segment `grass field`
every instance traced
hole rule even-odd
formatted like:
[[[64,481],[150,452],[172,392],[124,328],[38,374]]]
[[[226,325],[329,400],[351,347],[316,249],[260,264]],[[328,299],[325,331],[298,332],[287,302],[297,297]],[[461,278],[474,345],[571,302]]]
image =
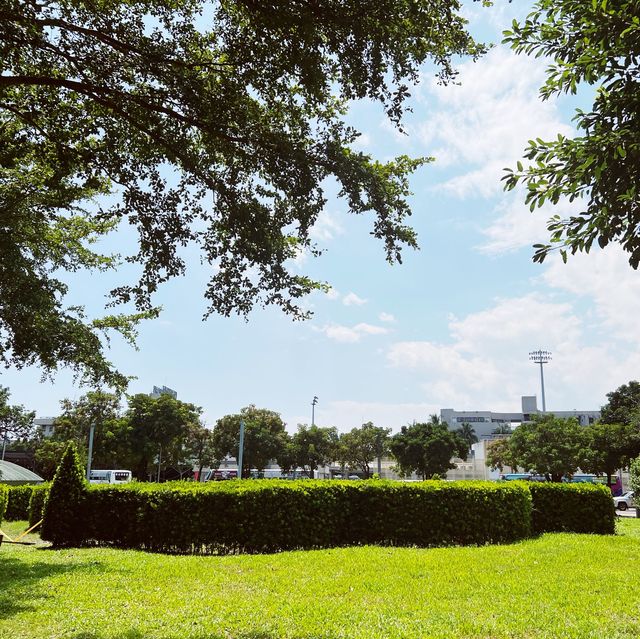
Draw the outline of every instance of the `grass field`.
[[[470,548],[417,549],[364,547],[255,556],[206,557],[153,555],[135,551],[92,549],[54,551],[40,547],[1,546],[0,551],[0,638],[5,639],[40,638],[107,639],[289,639],[476,638],[580,638],[608,639],[640,637],[640,519],[620,520],[616,537],[557,534],[511,545]],[[1,526],[12,536],[25,527],[23,521]]]

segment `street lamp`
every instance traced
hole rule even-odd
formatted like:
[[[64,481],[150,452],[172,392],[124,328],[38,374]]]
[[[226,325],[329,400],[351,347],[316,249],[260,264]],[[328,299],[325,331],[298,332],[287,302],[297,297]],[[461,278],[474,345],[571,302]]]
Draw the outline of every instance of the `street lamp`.
[[[535,363],[540,365],[541,386],[542,392],[542,399],[543,413],[546,413],[546,409],[545,392],[544,384],[543,365],[549,362],[552,358],[551,352],[544,350],[537,350],[529,353],[529,359]]]
[[[318,401],[318,397],[314,395],[312,402],[311,401],[312,409],[312,424],[310,425],[314,426],[315,424],[315,406],[317,405]]]

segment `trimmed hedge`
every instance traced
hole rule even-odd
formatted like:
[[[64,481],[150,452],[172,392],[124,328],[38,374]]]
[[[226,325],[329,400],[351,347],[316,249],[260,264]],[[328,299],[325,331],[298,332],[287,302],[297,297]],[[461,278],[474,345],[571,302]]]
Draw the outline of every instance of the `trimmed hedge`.
[[[615,533],[615,509],[610,489],[603,485],[584,483],[568,484],[533,482],[528,485],[532,496],[532,530],[535,535],[547,532],[563,532],[609,534]]]
[[[546,532],[562,532],[612,534],[615,527],[615,513],[610,491],[602,485],[513,482],[434,482],[406,483],[374,480],[361,482],[315,480],[311,481],[244,480],[203,484],[187,482],[90,486],[78,517],[82,522],[84,537],[73,542],[179,553],[209,553],[264,552],[368,544],[427,547],[511,542]],[[33,524],[40,519],[47,490],[47,486],[36,486],[32,492],[29,521]]]
[[[5,515],[5,519],[9,521],[27,520],[29,517],[29,505],[33,489],[40,485],[20,485],[18,486],[9,486],[8,504]]]
[[[33,526],[38,522],[43,519],[44,513],[44,508],[50,489],[50,483],[33,486],[29,503],[28,514],[29,526]]]
[[[0,525],[2,522],[4,517],[8,502],[8,489],[7,485],[0,484]]]
[[[178,483],[157,485],[133,484],[125,486],[91,486],[85,503],[88,532],[86,542],[165,552],[198,552],[202,553],[263,552],[368,544],[428,547],[512,542],[530,536],[531,497],[526,485],[518,483],[502,484],[491,482],[433,482],[407,483],[380,481],[351,482],[345,481],[287,481],[269,480],[224,482],[208,484]]]

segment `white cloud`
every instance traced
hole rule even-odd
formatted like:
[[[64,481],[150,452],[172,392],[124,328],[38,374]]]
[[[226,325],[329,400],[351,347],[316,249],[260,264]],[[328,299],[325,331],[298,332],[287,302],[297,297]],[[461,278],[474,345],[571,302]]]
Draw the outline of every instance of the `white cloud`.
[[[344,230],[334,214],[324,210],[319,215],[314,226],[310,231],[310,235],[311,239],[317,242],[327,242],[342,234]]]
[[[561,121],[554,102],[541,102],[538,96],[538,88],[543,82],[547,61],[514,54],[504,47],[496,47],[476,63],[468,62],[460,65],[460,85],[439,86],[433,81],[425,81],[426,94],[420,97],[427,105],[436,100],[437,109],[428,109],[426,119],[418,128],[418,134],[429,155],[436,147],[444,150],[445,164],[461,164],[466,168],[463,173],[452,178],[443,184],[442,188],[461,198],[472,195],[493,196],[502,190],[501,178],[505,166],[513,165],[521,156],[528,140],[536,137],[549,138],[561,133],[569,136],[573,130]]]
[[[604,250],[594,249],[588,254],[580,253],[569,257],[565,265],[557,254],[549,260],[549,266],[541,277],[542,282],[564,293],[591,299],[594,320],[600,320],[607,335],[611,338],[611,332],[615,331],[614,335],[623,336],[637,343],[637,336],[640,314],[640,274],[631,268],[628,262],[628,255],[617,245],[611,245]]]
[[[352,343],[359,342],[363,336],[370,335],[379,335],[386,334],[390,332],[389,328],[364,323],[360,323],[351,327],[337,324],[328,324],[322,327],[313,329],[325,334],[328,338],[341,343]]]
[[[397,320],[396,319],[393,315],[385,312],[381,312],[378,317],[380,321],[389,323],[393,323]]]
[[[354,148],[362,150],[370,148],[372,142],[371,137],[368,133],[364,132],[359,135],[359,136],[352,145]]]
[[[367,300],[360,297],[352,291],[343,297],[342,302],[345,306],[361,306],[367,303]]]
[[[439,403],[441,407],[471,410],[518,410],[520,395],[540,394],[538,371],[528,360],[528,351],[541,348],[553,351],[553,360],[545,370],[547,405],[551,410],[596,409],[606,401],[606,393],[636,376],[640,366],[640,346],[635,334],[625,334],[617,338],[610,335],[595,339],[585,321],[568,301],[556,302],[535,293],[517,298],[496,300],[492,307],[460,319],[451,318],[449,325],[450,339],[445,343],[429,341],[410,341],[394,343],[387,353],[388,362],[393,367],[412,371],[426,401]]]
[[[481,231],[487,240],[477,248],[482,252],[493,255],[511,252],[524,247],[530,247],[535,243],[543,243],[548,241],[547,221],[555,212],[551,213],[546,206],[531,213],[528,206],[524,204],[524,196],[520,197],[520,193],[516,193],[514,198],[505,199],[493,210],[499,216],[486,228]]]
[[[340,294],[338,290],[332,287],[330,287],[325,294],[326,294],[327,298],[331,300],[335,300],[340,298]]]
[[[494,210],[497,217],[488,227],[482,230],[487,240],[477,248],[482,252],[493,255],[511,252],[524,247],[531,248],[534,243],[549,243],[549,233],[547,229],[547,221],[556,214],[563,218],[578,214],[582,207],[581,200],[563,201],[557,205],[547,204],[531,212],[528,205],[524,204],[525,196],[523,189],[518,189],[508,196],[504,197]]]

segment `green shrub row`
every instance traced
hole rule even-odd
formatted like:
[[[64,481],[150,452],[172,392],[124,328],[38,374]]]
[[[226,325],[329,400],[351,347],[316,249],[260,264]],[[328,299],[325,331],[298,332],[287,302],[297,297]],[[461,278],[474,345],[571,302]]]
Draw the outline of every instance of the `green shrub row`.
[[[2,522],[4,517],[8,502],[8,488],[6,485],[0,484],[0,525]]]
[[[50,483],[33,486],[29,503],[28,516],[29,526],[33,526],[38,522],[43,519],[44,513],[44,506],[49,493]]]
[[[28,520],[29,504],[34,485],[20,485],[18,486],[8,486],[8,503],[4,518],[9,521]]]
[[[610,489],[602,485],[582,483],[572,484],[542,483],[532,482],[529,487],[532,497],[532,533],[537,534],[548,532],[564,532],[610,534],[615,533],[615,509]]]
[[[165,552],[227,553],[232,552],[271,552],[300,548],[320,548],[364,544],[380,544],[423,547],[511,542],[530,536],[531,498],[526,485],[485,482],[452,483],[436,481],[416,483],[384,482],[297,481],[267,481],[206,484],[180,483],[151,487],[143,485],[91,487],[76,521],[83,530],[73,532],[88,542]]]
[[[615,514],[610,493],[606,487],[588,484],[461,482],[434,481],[415,483],[377,481],[349,482],[319,480],[294,482],[267,480],[201,484],[181,482],[161,484],[131,484],[124,486],[90,486],[72,519],[76,527],[69,535],[83,544],[97,544],[164,552],[228,553],[243,552],[271,552],[294,549],[331,547],[361,544],[379,544],[420,547],[511,542],[545,532],[565,532],[610,534],[614,532]],[[30,524],[40,520],[47,488],[36,487],[31,498]]]

